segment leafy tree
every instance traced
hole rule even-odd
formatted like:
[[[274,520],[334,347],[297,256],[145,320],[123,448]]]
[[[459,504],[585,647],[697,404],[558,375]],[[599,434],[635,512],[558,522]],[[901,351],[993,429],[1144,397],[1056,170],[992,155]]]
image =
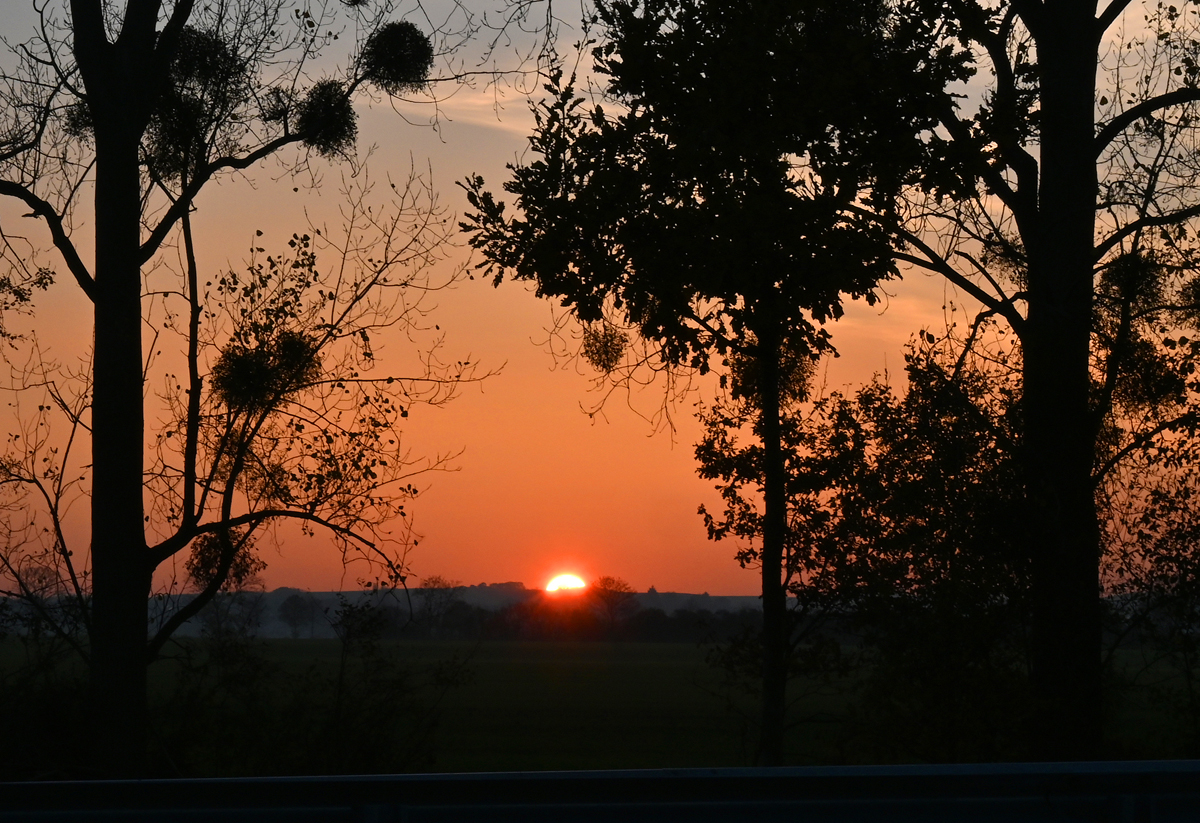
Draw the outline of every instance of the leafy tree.
[[[874,301],[876,283],[893,275],[887,227],[878,221],[927,151],[915,135],[933,125],[932,101],[948,81],[965,77],[953,51],[931,57],[930,30],[914,18],[894,17],[886,4],[869,1],[827,5],[760,2],[731,5],[693,0],[621,0],[597,4],[604,37],[593,53],[595,73],[605,82],[601,97],[618,108],[590,107],[557,72],[546,87],[550,99],[534,109],[537,126],[530,145],[541,158],[516,168],[504,189],[516,195],[520,216],[511,218],[478,176],[467,182],[474,213],[464,225],[498,282],[507,271],[518,279],[537,280],[539,295],[558,298],[584,326],[583,354],[601,369],[617,375],[627,343],[620,327],[631,327],[652,349],[645,362],[706,372],[714,365],[728,368],[732,391],[753,401],[764,452],[766,510],[763,531],[763,762],[778,763],[785,701],[786,606],[782,579],[786,523],[779,421],[782,408],[802,390],[805,363],[829,346],[827,334],[816,325],[841,315],[844,294]],[[844,207],[856,201],[870,207],[872,219],[863,220]]]
[[[463,586],[461,581],[448,579],[440,575],[434,575],[420,581],[420,590],[417,596],[418,604],[412,619],[427,630],[432,637],[453,628],[448,623],[449,618],[459,604],[463,603],[461,593]]]
[[[982,346],[984,322],[970,327],[966,340],[923,333],[906,358],[907,389],[902,393],[879,378],[850,397],[836,393],[795,410],[786,420],[791,530],[794,536],[796,609],[816,600],[825,614],[846,606],[870,651],[871,673],[861,710],[879,757],[947,760],[1025,758],[1037,750],[1037,703],[1029,699],[1032,562],[1028,555],[1022,465],[1022,385],[1018,347],[1004,335]],[[1191,636],[1197,610],[1194,493],[1198,456],[1194,430],[1199,396],[1193,377],[1199,345],[1172,337],[1116,367],[1110,353],[1097,360],[1115,370],[1105,443],[1097,455],[1097,498],[1105,540],[1101,566],[1109,616],[1105,656],[1115,675],[1114,654],[1128,636],[1137,638],[1160,672],[1164,663],[1179,673],[1160,687],[1162,705],[1174,706],[1182,730],[1195,725],[1197,658]],[[709,436],[698,450],[703,473],[721,479],[726,512],[708,522],[715,535],[755,539],[762,525],[754,488],[763,482],[755,448],[732,439],[727,407],[709,412]],[[1109,288],[1097,311],[1098,337],[1113,346],[1112,331],[1124,316],[1127,337],[1142,339],[1178,310],[1170,302],[1144,301],[1132,312],[1129,299]],[[744,563],[757,560],[753,542],[740,555]]]
[[[239,558],[239,541],[279,516],[300,517],[351,542],[377,526],[399,506],[386,501],[404,472],[394,463],[380,471],[389,429],[407,407],[405,392],[418,384],[373,382],[359,373],[371,360],[370,333],[389,322],[390,269],[423,259],[436,236],[413,186],[389,226],[376,222],[379,262],[358,261],[352,234],[340,250],[348,262],[367,266],[340,288],[320,281],[310,235],[294,237],[291,255],[256,259],[247,278],[233,274],[204,286],[188,222],[198,194],[210,182],[239,173],[292,145],[301,150],[289,168],[303,173],[313,156],[349,158],[356,132],[352,98],[360,87],[405,94],[424,86],[437,46],[409,21],[389,21],[390,5],[242,0],[228,3],[74,0],[64,9],[38,3],[39,34],[12,50],[15,65],[4,74],[0,161],[0,195],[16,200],[44,225],[67,272],[94,307],[94,344],[85,387],[63,392],[52,379],[38,420],[60,410],[72,428],[63,445],[41,437],[23,448],[28,462],[91,441],[88,478],[77,481],[63,451],[46,466],[20,462],[2,478],[42,497],[52,525],[39,564],[60,574],[75,597],[88,603],[86,653],[91,670],[96,761],[106,773],[137,774],[144,749],[147,602],[152,570],[203,538],[207,587],[195,604],[214,594]],[[187,377],[167,382],[175,422],[160,436],[157,466],[145,467],[144,393],[148,358],[143,343],[146,298],[166,292],[170,303],[155,323],[178,323],[186,347]],[[0,304],[19,309],[53,278],[49,268],[32,264],[7,246]],[[76,561],[62,529],[64,495],[83,483],[90,489],[91,550]],[[311,82],[307,69],[347,27],[357,34],[346,70]],[[157,291],[147,280],[167,242],[178,242],[184,259],[181,279]],[[315,426],[295,401],[314,390],[332,423]],[[96,241],[92,261],[77,245],[73,227],[91,221]],[[363,418],[381,422],[356,432],[348,413],[350,397],[365,398]],[[166,639],[161,632],[150,643],[151,659]],[[201,357],[207,344],[221,350],[213,361]]]
[[[928,335],[907,356],[908,387],[902,396],[878,381],[864,388],[852,399],[838,399],[819,438],[859,441],[861,466],[836,482],[837,540],[852,561],[844,566],[844,587],[854,595],[857,617],[873,652],[873,674],[861,706],[875,728],[874,740],[888,755],[947,761],[1010,759],[1030,755],[1027,639],[1030,609],[1030,565],[1027,553],[1020,466],[1019,379],[1008,363],[995,366],[970,353],[971,363],[949,356],[948,346]]]
[[[614,632],[619,621],[636,610],[636,593],[630,584],[621,578],[609,576],[601,576],[591,583],[587,592],[588,596],[594,603],[597,610],[607,625],[610,633]]]
[[[1102,520],[1095,492],[1119,455],[1150,447],[1190,427],[1190,411],[1143,426],[1123,413],[1118,386],[1164,356],[1165,341],[1196,322],[1194,221],[1200,216],[1193,130],[1200,93],[1197,21],[1187,8],[1163,2],[1139,5],[1113,0],[1098,11],[1094,4],[921,0],[894,5],[895,29],[917,30],[906,42],[958,67],[956,73],[893,71],[893,84],[914,76],[933,85],[973,74],[980,93],[963,95],[961,83],[944,84],[923,109],[937,124],[924,135],[918,176],[898,156],[890,165],[905,183],[909,207],[897,237],[895,260],[937,274],[982,305],[979,319],[1001,318],[1020,341],[1022,378],[1022,456],[1034,620],[1032,662],[1040,756],[1058,759],[1095,757],[1102,743]],[[805,93],[776,94],[777,82],[809,69],[816,89],[838,89],[840,101],[872,101],[871,90],[846,85],[854,73],[832,71],[836,57],[810,63],[769,42],[780,26],[762,25],[750,39],[726,38],[741,50],[726,62],[739,68],[737,90],[751,90],[728,107],[701,105],[689,110],[714,126],[705,133],[730,134],[717,111],[743,112],[765,99],[764,116],[736,120],[758,135],[799,112],[822,112]],[[571,199],[570,190],[548,186],[541,194],[552,210],[530,214],[530,233],[587,204]],[[619,277],[627,263],[604,234],[588,228],[573,243],[605,245],[589,254]],[[848,197],[839,204],[852,216],[894,228],[891,211]],[[1158,324],[1120,323],[1120,315],[1096,316],[1138,293],[1155,311],[1132,310],[1128,320],[1158,319]],[[592,172],[550,140],[546,156],[564,158],[549,169],[560,176]],[[568,272],[565,287],[581,272],[561,263],[563,243],[527,263]],[[675,65],[708,66],[702,58],[683,62],[666,50],[650,65],[666,79],[675,76]],[[674,101],[705,100],[689,93],[715,72],[675,90]],[[862,130],[869,148],[903,130]],[[565,108],[544,135],[568,134]],[[638,227],[629,208],[614,219],[619,227]],[[698,245],[680,251],[664,244],[665,255],[683,261]],[[518,245],[495,246],[516,268]],[[840,131],[832,147],[855,146]],[[688,41],[702,48],[706,37],[692,36]],[[614,184],[597,191],[622,191]]]
[[[307,625],[309,631],[309,636],[312,638],[317,618],[321,617],[321,611],[319,603],[311,594],[301,594],[297,593],[288,596],[280,605],[278,610],[279,618],[290,628],[293,639],[299,638],[301,629]]]
[[[1177,5],[1112,0],[1100,9],[1086,3],[955,2],[915,3],[912,11],[939,28],[944,48],[967,47],[984,92],[965,98],[948,88],[938,111],[940,128],[929,136],[931,149],[959,167],[959,182],[931,177],[921,187],[930,196],[916,199],[898,259],[938,274],[982,304],[982,317],[1001,317],[1020,340],[1022,375],[1022,455],[1034,617],[1032,662],[1042,756],[1057,759],[1095,757],[1101,747],[1101,599],[1102,519],[1095,491],[1117,455],[1148,446],[1189,426],[1189,414],[1141,427],[1144,417],[1122,415],[1120,386],[1152,373],[1174,328],[1193,324],[1195,303],[1193,223],[1197,215],[1195,147],[1190,135],[1200,97],[1195,17]],[[1129,311],[1107,312],[1122,303]]]
[[[823,689],[852,662],[841,650],[841,638],[857,632],[870,667],[862,709],[879,756],[942,760],[1011,757],[1024,753],[1023,643],[1028,613],[1028,572],[1018,514],[1022,495],[1017,460],[1019,383],[1010,364],[975,352],[954,352],[955,343],[924,333],[906,357],[907,388],[901,392],[879,377],[850,396],[837,392],[790,406],[781,420],[786,461],[788,526],[785,583],[791,595],[789,671],[810,690]],[[704,412],[706,436],[696,449],[702,476],[715,479],[725,504],[722,513],[704,512],[711,538],[739,540],[742,566],[760,563],[764,476],[762,452],[749,427],[754,412],[746,403],[727,398]],[[735,670],[744,663],[747,637],[719,651],[723,667]]]

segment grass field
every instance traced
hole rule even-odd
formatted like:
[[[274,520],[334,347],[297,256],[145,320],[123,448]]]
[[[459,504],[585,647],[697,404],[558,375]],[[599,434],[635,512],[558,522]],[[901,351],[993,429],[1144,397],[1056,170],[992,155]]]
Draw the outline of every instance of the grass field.
[[[742,719],[718,693],[718,676],[705,661],[705,649],[687,643],[483,642],[382,641],[378,652],[388,663],[421,676],[441,661],[454,658],[466,661],[466,681],[445,690],[431,710],[436,722],[429,744],[431,757],[415,768],[436,771],[487,771],[732,766],[749,764],[753,750]],[[259,759],[236,755],[247,747],[320,745],[327,737],[296,734],[291,724],[321,725],[329,719],[331,685],[335,680],[342,646],[335,640],[267,640],[249,645],[259,663],[211,666],[201,685],[184,688],[193,703],[179,700],[184,664],[167,660],[150,667],[151,700],[164,727],[151,728],[171,754],[161,776],[223,776],[274,772]],[[45,714],[65,699],[83,698],[84,670],[71,663],[52,676],[62,686],[56,693],[8,680],[8,688],[17,690],[29,700],[27,714]],[[14,670],[23,655],[12,637],[0,644],[0,669]],[[294,713],[297,693],[314,693],[306,713]],[[356,771],[355,766],[313,766],[302,771]],[[417,698],[424,707],[439,690],[424,687]],[[374,705],[365,720],[388,713],[389,706]],[[367,770],[397,771],[385,759]],[[364,719],[360,711],[354,733],[361,733]],[[55,734],[69,733],[65,721]],[[360,677],[352,665],[347,678]],[[355,694],[365,694],[361,681]],[[410,710],[400,704],[397,715]]]
[[[723,690],[719,673],[705,661],[705,647],[682,643],[500,642],[468,643],[400,642],[387,646],[404,664],[418,669],[454,655],[469,659],[470,681],[447,692],[439,705],[433,768],[438,771],[534,770],[742,766],[753,764],[756,704],[752,698]],[[1175,706],[1166,706],[1163,691],[1152,688],[1114,689],[1108,729],[1112,757],[1133,759],[1192,756],[1182,740],[1189,724]],[[874,762],[878,747],[865,747],[859,730],[854,728],[853,687],[848,681],[842,693],[805,696],[795,708],[797,714],[825,719],[797,724],[787,735],[788,761],[796,765]],[[299,665],[303,660],[335,653],[332,641],[271,641],[271,656]],[[1118,666],[1127,673],[1142,665],[1141,653],[1119,653]],[[1156,680],[1170,685],[1165,670]]]
[[[393,642],[384,647],[404,668],[419,671],[451,656],[467,660],[468,682],[447,690],[436,708],[435,771],[594,769],[745,765],[750,755],[740,716],[718,694],[718,676],[705,662],[704,649],[689,643],[486,642],[482,643]],[[318,660],[328,667],[335,666],[339,645],[334,641],[267,641],[269,657],[296,672]]]
[[[176,659],[151,666],[151,699],[158,707],[160,749],[170,755],[161,776],[360,772],[417,770],[450,772],[741,766],[753,764],[755,703],[749,695],[732,695],[722,686],[720,673],[705,662],[706,648],[686,643],[380,641],[374,655],[392,671],[410,671],[419,679],[450,658],[465,661],[466,680],[445,691],[422,685],[411,700],[386,692],[387,679],[363,679],[363,669],[346,668],[348,710],[330,710],[343,646],[336,640],[268,640],[245,644],[249,657],[210,667],[199,657],[200,687],[187,688],[186,666]],[[1166,690],[1112,689],[1109,736],[1112,757],[1129,759],[1193,756],[1185,741],[1197,739],[1187,714]],[[824,722],[805,723],[788,732],[788,763],[803,764],[909,761],[902,747],[882,748],[855,724],[853,688],[840,693],[802,698],[796,714],[824,715]],[[82,700],[82,667],[70,664],[54,675],[59,687],[42,692],[7,681],[9,707],[24,706],[8,722],[24,717],[50,741],[77,734],[86,707]],[[395,739],[400,750],[360,758],[289,756],[300,751],[320,754],[324,747],[369,748],[385,738]],[[431,733],[410,746],[404,735],[416,719],[437,718]],[[0,644],[0,667],[11,671],[21,657],[13,637]],[[53,747],[46,752],[48,767],[35,774],[55,776]],[[1139,662],[1130,654],[1119,666],[1131,671]],[[418,752],[418,760],[405,760],[407,752]]]
[[[485,643],[471,649],[472,681],[447,693],[441,706],[441,718],[436,737],[436,769],[456,771],[638,768],[739,765],[746,762],[740,722],[711,691],[717,687],[715,675],[705,663],[702,649],[688,644],[516,643]],[[415,645],[397,651],[416,657],[446,652],[435,647]]]

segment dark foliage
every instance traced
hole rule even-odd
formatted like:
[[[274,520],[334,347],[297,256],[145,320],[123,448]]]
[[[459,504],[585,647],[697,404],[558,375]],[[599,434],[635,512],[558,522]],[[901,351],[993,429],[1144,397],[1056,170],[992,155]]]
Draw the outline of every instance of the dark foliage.
[[[606,374],[614,371],[620,366],[628,346],[628,339],[620,330],[602,322],[584,328],[581,352],[583,358],[596,369]]]
[[[293,639],[298,639],[306,629],[307,636],[312,637],[318,620],[322,618],[322,613],[318,601],[310,595],[300,594],[292,594],[279,606],[278,617],[290,628]]]
[[[877,378],[851,396],[835,393],[808,404],[797,404],[780,420],[786,457],[788,525],[785,572],[789,593],[789,677],[800,695],[853,669],[861,691],[858,699],[861,742],[885,760],[986,760],[1027,754],[1019,743],[1028,732],[1029,558],[1025,542],[1019,451],[1019,378],[998,352],[954,358],[955,344],[924,332],[907,354],[904,392]],[[718,515],[704,511],[711,537],[740,539],[739,560],[744,566],[761,563],[763,451],[753,438],[742,438],[754,411],[734,402],[706,411],[707,436],[696,449],[703,476],[717,479],[726,509]],[[715,661],[743,683],[753,680],[755,636],[745,636],[718,650]]]
[[[834,517],[829,531],[837,546],[835,564],[843,597],[849,597],[869,672],[859,706],[871,744],[886,759],[962,762],[1027,757],[1032,707],[1029,682],[1030,570],[1019,456],[1018,395],[1003,371],[984,373],[968,367],[955,371],[944,363],[929,334],[907,356],[908,389],[901,397],[880,381],[867,386],[852,399],[837,397],[823,411],[812,443],[816,459],[805,468],[828,472]]]
[[[185,564],[185,569],[196,588],[203,591],[219,581],[220,591],[237,591],[243,589],[266,568],[266,563],[255,554],[253,541],[240,530],[225,534],[206,533],[193,541],[190,555]]]
[[[235,151],[241,138],[240,123],[234,114],[249,93],[252,81],[248,62],[239,56],[235,48],[218,34],[184,26],[171,62],[169,82],[148,126],[145,142],[146,162],[154,174],[169,179],[192,178],[197,168],[213,155]]]
[[[336,661],[324,662],[269,658],[264,644],[254,637],[254,621],[207,620],[201,639],[180,639],[165,666],[174,670],[174,689],[155,706],[152,747],[157,750],[162,776],[226,776],[306,774],[390,773],[427,769],[434,760],[437,706],[445,692],[467,681],[471,673],[464,660],[453,657],[415,667],[402,664],[388,638],[397,636],[401,628],[396,611],[382,594],[352,602],[344,597],[335,610],[320,617],[333,625],[338,638]],[[245,605],[245,595],[224,595],[226,613],[235,599]],[[206,611],[218,610],[223,604],[214,602]]]
[[[284,399],[303,388],[321,374],[321,364],[316,341],[300,333],[282,329],[250,346],[233,341],[222,350],[213,368],[211,378],[213,390],[222,402],[232,410],[250,413],[267,411],[276,407]]]
[[[899,222],[896,200],[904,188],[920,178],[931,160],[924,136],[935,124],[943,87],[969,75],[963,52],[931,48],[939,33],[888,4],[867,0],[831,4],[684,0],[613,0],[596,4],[603,37],[592,52],[594,71],[603,78],[603,105],[586,100],[560,70],[551,74],[545,101],[534,107],[533,162],[515,166],[503,189],[517,196],[513,217],[476,175],[464,185],[473,210],[462,225],[485,258],[479,266],[494,276],[536,281],[538,295],[556,299],[587,327],[611,323],[635,328],[660,368],[731,369],[736,394],[750,401],[761,452],[765,511],[761,522],[764,625],[762,759],[778,765],[785,700],[785,593],[778,582],[785,563],[784,467],[781,462],[780,423],[805,361],[831,348],[825,324],[842,316],[847,297],[875,303],[879,283],[896,276],[891,233]],[[589,331],[583,354],[609,374],[620,353]]]
[[[358,134],[357,116],[345,87],[340,81],[327,79],[315,83],[297,105],[296,128],[304,143],[323,156],[332,158],[346,155],[353,146]]]
[[[434,58],[433,46],[429,38],[408,20],[384,24],[368,38],[359,57],[359,64],[363,79],[377,86],[389,95],[397,96],[419,90],[425,86]]]
[[[932,57],[920,45],[931,33],[893,25],[884,6],[867,0],[833,6],[624,0],[599,4],[604,38],[592,55],[617,110],[590,106],[559,73],[546,85],[547,99],[535,108],[534,162],[514,168],[504,189],[516,195],[519,215],[511,218],[477,178],[466,184],[475,214],[466,215],[474,246],[483,250],[488,272],[537,281],[539,294],[559,299],[586,323],[601,321],[608,301],[670,360],[706,369],[714,349],[723,354],[730,340],[744,339],[751,318],[769,303],[774,322],[801,338],[817,336],[809,321],[839,317],[844,295],[871,298],[875,284],[893,272],[883,219],[857,220],[841,208],[859,192],[884,205],[913,172],[925,149],[916,135],[933,122],[932,104],[943,82],[964,72],[961,58]],[[695,311],[707,299],[721,306],[697,323]]]

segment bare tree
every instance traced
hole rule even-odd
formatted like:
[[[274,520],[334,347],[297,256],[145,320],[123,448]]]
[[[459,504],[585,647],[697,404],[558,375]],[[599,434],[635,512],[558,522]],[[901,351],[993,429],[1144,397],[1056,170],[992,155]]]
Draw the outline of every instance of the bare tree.
[[[447,619],[456,605],[462,603],[462,581],[451,580],[440,575],[434,575],[421,580],[417,606],[413,619],[434,637],[448,629]]]
[[[294,237],[287,253],[258,251],[247,273],[229,273],[211,283],[200,272],[189,219],[198,194],[209,182],[241,173],[291,146],[286,172],[316,175],[316,158],[353,160],[356,94],[371,89],[390,96],[420,94],[440,53],[448,53],[461,31],[424,32],[409,20],[393,20],[391,3],[230,0],[218,3],[73,0],[65,5],[35,3],[40,25],[34,38],[11,47],[14,66],[0,75],[0,195],[16,200],[45,227],[65,270],[94,306],[94,348],[77,381],[36,362],[16,375],[15,386],[43,392],[32,430],[6,459],[3,480],[41,502],[43,520],[11,523],[29,539],[6,548],[5,571],[15,594],[27,594],[25,564],[55,570],[75,600],[88,606],[75,644],[90,664],[97,766],[107,773],[138,774],[144,749],[146,665],[181,621],[224,583],[241,553],[268,524],[287,518],[330,531],[341,544],[390,559],[377,530],[417,491],[408,480],[417,468],[391,432],[413,402],[444,402],[473,366],[428,360],[411,376],[370,377],[372,333],[393,326],[420,327],[421,310],[409,304],[410,295],[432,286],[420,279],[443,235],[427,184],[401,185],[390,218],[368,213],[365,190],[352,198],[342,239],[314,229]],[[205,539],[208,582],[200,596],[171,616],[146,647],[147,601],[153,570]],[[157,310],[159,331],[181,335],[186,373],[177,379],[162,365],[166,422],[147,461],[142,397],[159,349],[144,350],[146,311]],[[0,304],[19,309],[53,278],[49,268],[32,264],[11,226],[0,227],[6,272],[0,279]],[[91,513],[90,550],[75,553],[62,522],[73,493],[87,489]],[[316,76],[316,66],[348,31],[348,60],[342,69]],[[171,245],[179,250],[176,279],[161,287],[148,274],[165,270]],[[65,416],[69,432],[53,440],[39,426],[53,412]],[[90,221],[96,243],[92,258],[77,246],[75,227]],[[328,252],[337,265],[323,271],[316,258]],[[68,459],[90,445],[91,460]],[[402,576],[402,563],[386,559],[394,576]]]

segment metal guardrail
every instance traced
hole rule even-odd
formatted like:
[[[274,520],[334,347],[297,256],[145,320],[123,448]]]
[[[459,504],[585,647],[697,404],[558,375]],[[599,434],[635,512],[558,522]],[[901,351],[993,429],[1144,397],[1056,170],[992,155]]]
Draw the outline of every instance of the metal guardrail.
[[[0,784],[0,823],[63,821],[275,822],[342,821],[349,823],[453,823],[460,821],[582,821],[721,823],[738,820],[759,823],[854,823],[865,822],[982,823],[1081,821],[1112,823],[1194,823],[1200,820],[1200,761],[1129,762],[749,769],[719,769],[423,775],[21,783]]]

